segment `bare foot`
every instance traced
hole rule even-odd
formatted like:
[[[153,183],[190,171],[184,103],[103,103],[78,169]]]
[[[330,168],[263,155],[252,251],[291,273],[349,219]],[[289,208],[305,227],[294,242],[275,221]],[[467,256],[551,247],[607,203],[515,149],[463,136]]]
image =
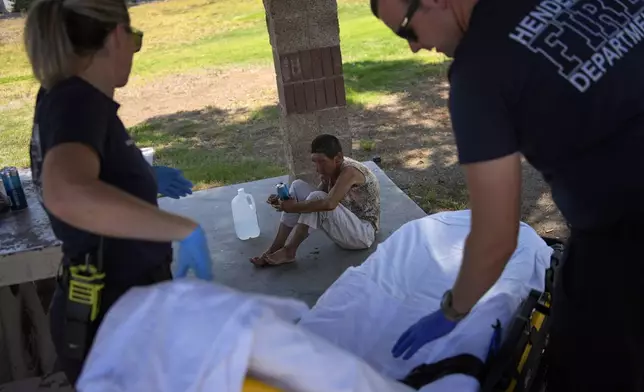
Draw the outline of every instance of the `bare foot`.
[[[266,253],[265,253],[260,256],[256,257],[253,257],[249,259],[252,264],[253,264],[257,267],[261,267],[267,265],[268,263],[266,259],[267,255]]]
[[[266,263],[273,266],[280,265],[295,262],[295,254],[291,251],[286,248],[281,248],[281,249],[265,257]]]
[[[251,263],[258,267],[267,266],[265,265],[269,264],[267,259],[268,255],[269,255],[280,249],[279,247],[270,247],[269,249],[264,252],[261,256],[257,257],[253,257],[249,259]]]

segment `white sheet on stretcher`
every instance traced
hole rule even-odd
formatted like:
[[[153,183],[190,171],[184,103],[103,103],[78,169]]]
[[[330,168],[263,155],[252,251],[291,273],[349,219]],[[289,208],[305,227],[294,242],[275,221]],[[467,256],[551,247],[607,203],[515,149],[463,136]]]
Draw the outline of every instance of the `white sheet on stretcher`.
[[[460,264],[462,245],[469,228],[468,212],[438,214],[409,223],[396,232],[375,251],[361,267],[348,269],[323,296],[311,311],[300,301],[243,293],[217,285],[186,279],[130,290],[109,312],[100,329],[77,386],[78,392],[126,392],[133,391],[177,392],[239,392],[247,372],[269,381],[287,391],[308,392],[412,392],[409,388],[395,381],[421,362],[428,363],[466,351],[484,358],[492,333],[490,326],[497,318],[505,323],[531,288],[541,289],[551,251],[528,226],[522,226],[519,246],[501,279],[469,316],[449,335],[425,347],[410,361],[394,360],[389,352],[400,333],[419,318],[438,307],[440,295],[453,283]],[[464,376],[449,376],[426,387],[421,391],[464,391],[476,389],[476,381]]]
[[[361,266],[348,269],[322,296],[312,310],[303,317],[299,324],[363,359],[381,374],[396,379],[402,378],[421,363],[431,363],[462,353],[470,353],[484,360],[487,355],[493,331],[491,327],[497,319],[506,327],[520,303],[532,289],[543,290],[546,269],[549,265],[552,251],[530,226],[522,223],[517,248],[500,279],[478,303],[468,317],[463,320],[452,333],[427,345],[408,361],[393,358],[391,350],[399,336],[421,317],[438,308],[443,293],[453,285],[460,267],[464,243],[470,228],[470,211],[440,213],[407,223],[388,238]],[[464,375],[450,375],[425,387],[420,391],[475,391],[480,387],[475,379]]]
[[[247,294],[189,278],[148,287],[132,289],[114,305],[103,322],[77,385],[78,392],[240,392],[247,373],[285,391],[312,392],[414,392],[410,388],[396,381],[380,375],[362,360],[309,331],[296,325],[295,321],[309,310],[305,303],[295,300]]]

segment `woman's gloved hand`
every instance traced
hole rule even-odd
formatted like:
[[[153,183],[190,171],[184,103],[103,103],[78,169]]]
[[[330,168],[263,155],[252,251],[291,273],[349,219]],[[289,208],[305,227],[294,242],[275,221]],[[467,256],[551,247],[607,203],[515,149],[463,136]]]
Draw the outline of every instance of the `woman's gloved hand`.
[[[200,225],[194,231],[179,243],[178,262],[178,270],[176,276],[178,278],[185,278],[190,268],[194,271],[197,278],[209,281],[213,281],[212,263],[205,233]]]
[[[157,180],[158,189],[159,193],[165,196],[176,199],[193,193],[191,189],[193,184],[185,178],[180,170],[164,166],[152,166]]]
[[[405,352],[403,359],[407,360],[413,356],[416,352],[426,344],[449,333],[455,328],[458,323],[457,321],[451,321],[446,318],[442,310],[440,309],[422,318],[408,329],[405,333],[403,333],[394,346],[392,350],[392,355],[396,358],[400,357]]]

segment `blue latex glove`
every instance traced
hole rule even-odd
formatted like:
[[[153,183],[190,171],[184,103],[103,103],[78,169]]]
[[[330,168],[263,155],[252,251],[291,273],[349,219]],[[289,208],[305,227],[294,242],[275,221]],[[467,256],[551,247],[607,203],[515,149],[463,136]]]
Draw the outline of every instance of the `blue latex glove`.
[[[185,277],[190,269],[194,271],[197,278],[209,281],[213,281],[212,263],[205,233],[199,225],[191,234],[179,243],[178,262],[178,269],[176,277],[181,278]]]
[[[176,199],[192,193],[191,187],[192,189],[193,184],[185,178],[180,170],[164,166],[152,166],[157,180],[158,189],[159,193],[165,196]]]
[[[413,356],[416,352],[426,344],[449,333],[454,329],[458,322],[447,320],[440,309],[422,318],[408,329],[405,333],[403,333],[394,346],[392,350],[392,355],[396,358],[400,357],[405,352],[403,359],[407,360]]]

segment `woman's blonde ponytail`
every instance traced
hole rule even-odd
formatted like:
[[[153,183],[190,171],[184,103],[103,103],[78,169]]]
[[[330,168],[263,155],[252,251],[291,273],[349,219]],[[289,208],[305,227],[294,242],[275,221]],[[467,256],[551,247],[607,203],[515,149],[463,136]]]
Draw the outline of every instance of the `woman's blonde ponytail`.
[[[74,71],[75,58],[74,49],[67,32],[65,21],[65,8],[63,0],[37,0],[32,4],[27,17],[24,32],[25,47],[36,79],[47,89],[59,81],[71,76]]]

